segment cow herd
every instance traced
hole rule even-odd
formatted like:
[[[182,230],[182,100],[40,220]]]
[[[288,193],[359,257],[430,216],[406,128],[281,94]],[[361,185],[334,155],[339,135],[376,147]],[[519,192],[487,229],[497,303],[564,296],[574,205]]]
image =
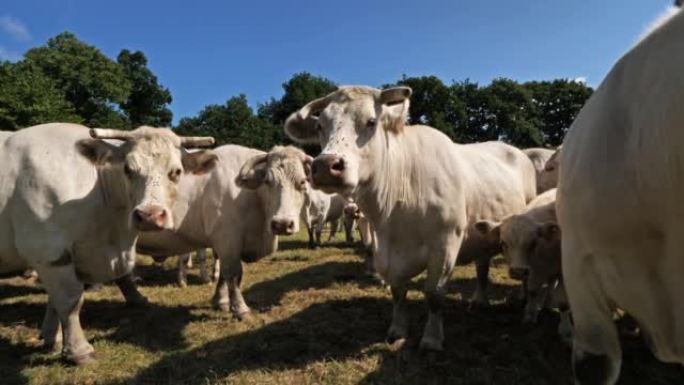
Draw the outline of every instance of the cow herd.
[[[344,219],[349,240],[352,220],[356,220],[368,251],[367,271],[377,274],[390,289],[394,307],[387,337],[390,342],[406,338],[409,328],[406,297],[410,280],[426,271],[423,289],[428,310],[419,348],[436,351],[443,350],[445,285],[457,264],[476,263],[477,285],[472,304],[486,304],[490,260],[501,253],[513,278],[521,281],[526,302],[523,321],[535,322],[541,308],[552,306],[562,312],[559,332],[573,347],[573,365],[576,384],[615,384],[620,374],[621,350],[613,314],[619,310],[633,317],[656,357],[667,362],[684,363],[684,255],[684,205],[684,16],[677,11],[619,60],[576,118],[560,149],[519,149],[502,142],[456,144],[435,128],[407,123],[411,92],[409,87],[378,89],[361,86],[342,87],[326,96],[309,102],[285,120],[284,131],[295,143],[320,145],[321,152],[314,158],[294,146],[276,146],[268,152],[232,145],[198,150],[213,145],[212,137],[181,137],[167,129],[141,127],[132,131],[87,128],[76,124],[52,123],[0,135],[0,274],[7,275],[35,268],[49,296],[40,335],[47,347],[60,348],[65,359],[78,365],[94,360],[94,350],[82,331],[79,315],[85,285],[116,280],[128,301],[145,304],[131,277],[137,252],[161,258],[211,247],[221,264],[212,305],[241,318],[251,311],[240,290],[243,262],[254,262],[278,249],[278,236],[298,233],[301,220],[307,227],[311,247],[320,244],[323,225]]]

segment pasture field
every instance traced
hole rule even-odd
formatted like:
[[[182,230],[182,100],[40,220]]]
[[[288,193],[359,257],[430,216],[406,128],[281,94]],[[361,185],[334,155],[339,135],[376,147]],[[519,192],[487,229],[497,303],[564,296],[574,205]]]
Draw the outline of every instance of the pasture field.
[[[537,326],[521,325],[521,308],[514,299],[519,285],[507,278],[505,266],[497,259],[491,271],[491,307],[470,310],[467,301],[474,289],[474,266],[458,267],[450,284],[445,319],[445,352],[441,354],[424,354],[416,348],[427,311],[420,292],[422,277],[418,277],[409,293],[412,328],[410,337],[403,346],[389,346],[383,341],[391,318],[391,299],[387,290],[365,277],[359,252],[338,241],[316,250],[306,249],[305,235],[304,231],[292,237],[281,239],[281,251],[254,264],[245,265],[243,293],[253,312],[249,320],[239,321],[210,307],[213,285],[200,285],[196,266],[190,272],[187,289],[175,286],[175,259],[170,259],[162,266],[153,265],[150,259],[142,257],[138,273],[144,280],[140,289],[154,304],[148,310],[126,308],[117,287],[107,286],[98,292],[87,294],[81,317],[85,331],[98,353],[99,362],[83,367],[66,366],[60,361],[59,354],[42,351],[38,337],[46,298],[40,287],[22,278],[0,280],[0,385],[36,384],[126,384],[130,385],[177,384],[490,384],[571,384],[570,351],[555,334],[558,317],[555,313],[545,313]],[[678,366],[662,364],[655,360],[639,337],[623,332],[624,359],[621,384],[684,384],[684,371]]]

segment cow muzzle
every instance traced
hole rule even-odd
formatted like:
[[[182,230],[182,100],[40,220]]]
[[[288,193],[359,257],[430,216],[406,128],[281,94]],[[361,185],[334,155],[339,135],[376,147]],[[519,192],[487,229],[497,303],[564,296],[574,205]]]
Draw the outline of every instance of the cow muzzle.
[[[164,229],[167,225],[169,221],[169,214],[163,207],[155,205],[148,205],[140,208],[136,208],[133,212],[133,224],[136,229],[140,231],[159,231]]]
[[[290,219],[273,219],[270,224],[273,234],[278,235],[292,235],[295,230],[295,224],[294,220]]]
[[[345,186],[345,174],[347,169],[345,160],[341,156],[330,154],[322,154],[315,158],[311,166],[312,178],[314,186],[325,189],[326,187],[339,188]]]

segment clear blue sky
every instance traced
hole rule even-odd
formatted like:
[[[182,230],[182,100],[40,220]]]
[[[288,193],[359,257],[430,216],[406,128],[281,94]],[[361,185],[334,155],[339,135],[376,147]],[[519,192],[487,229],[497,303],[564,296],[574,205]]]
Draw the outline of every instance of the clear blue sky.
[[[484,84],[497,77],[507,77],[519,80],[562,78],[585,78],[591,86],[596,86],[618,57],[630,47],[648,24],[670,4],[673,0],[414,0],[283,1],[119,0],[2,0],[0,7],[0,58],[17,60],[29,47],[43,44],[50,37],[67,29],[113,58],[123,48],[143,50],[160,82],[172,90],[174,119],[195,114],[206,104],[223,102],[234,94],[245,93],[252,105],[282,95],[281,84],[295,72],[306,71],[327,77],[339,83],[377,85],[395,81],[405,74],[410,76],[435,75],[447,82],[468,78]]]

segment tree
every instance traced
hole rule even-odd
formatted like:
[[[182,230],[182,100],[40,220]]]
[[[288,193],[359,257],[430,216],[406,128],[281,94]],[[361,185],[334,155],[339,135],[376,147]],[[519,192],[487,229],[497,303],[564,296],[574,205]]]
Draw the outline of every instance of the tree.
[[[23,62],[14,63],[2,62],[0,66],[0,130],[14,130],[33,125],[50,122],[80,122],[81,118],[76,113],[73,107],[67,100],[56,82],[46,76],[36,67]]]
[[[172,100],[170,91],[159,84],[157,78],[147,67],[147,59],[141,51],[132,52],[124,48],[118,55],[117,62],[123,69],[124,74],[131,84],[131,91],[120,106],[132,127],[137,127],[141,125],[146,125],[158,127],[165,127],[170,125],[172,120],[172,113],[168,107]]]
[[[282,98],[278,100],[272,99],[259,107],[258,114],[261,118],[265,119],[276,125],[282,125],[289,115],[299,109],[312,100],[322,97],[332,92],[337,89],[337,85],[333,82],[325,78],[312,75],[308,72],[296,73],[290,80],[282,84],[284,92]]]
[[[434,76],[412,77],[408,77],[404,76],[397,84],[411,87],[413,92],[411,98],[409,114],[409,119],[412,124],[422,124],[431,126],[443,132],[453,140],[457,139],[455,128],[457,117],[461,111],[457,108],[458,102],[454,98],[449,88],[438,78]]]
[[[533,99],[538,114],[537,119],[540,125],[540,129],[543,134],[544,143],[549,146],[556,146],[560,145],[570,126],[581,109],[593,92],[592,88],[581,82],[565,79],[557,79],[552,81],[536,81],[524,83],[524,86],[531,92]]]
[[[40,69],[44,75],[53,80],[64,94],[66,99],[74,108],[77,114],[83,118],[84,124],[93,127],[101,126],[108,127],[126,127],[126,119],[118,109],[118,105],[124,103],[131,90],[131,83],[126,77],[122,67],[101,53],[99,49],[78,40],[74,34],[68,32],[64,32],[49,40],[45,46],[31,49],[25,54],[25,62]]]

